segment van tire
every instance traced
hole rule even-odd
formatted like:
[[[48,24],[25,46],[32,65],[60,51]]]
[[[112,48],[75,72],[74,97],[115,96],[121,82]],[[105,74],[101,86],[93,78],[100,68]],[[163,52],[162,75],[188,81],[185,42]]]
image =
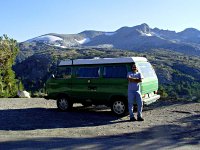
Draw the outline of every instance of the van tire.
[[[127,113],[128,107],[126,102],[124,101],[126,100],[121,99],[123,100],[117,99],[115,100],[113,100],[111,105],[111,109],[113,113],[117,116],[122,117],[120,116],[125,116]]]
[[[60,97],[57,99],[57,106],[60,111],[67,111],[71,110],[71,109],[73,105],[73,104],[68,97],[64,96]]]

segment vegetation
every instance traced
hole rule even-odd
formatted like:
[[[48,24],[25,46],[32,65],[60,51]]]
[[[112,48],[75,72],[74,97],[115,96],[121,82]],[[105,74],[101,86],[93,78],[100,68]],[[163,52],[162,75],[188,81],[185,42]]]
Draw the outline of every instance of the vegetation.
[[[34,92],[39,91],[44,87],[45,82],[53,71],[60,60],[67,59],[85,58],[104,57],[115,57],[138,56],[146,56],[153,65],[155,69],[158,76],[159,82],[159,94],[161,94],[162,98],[168,98],[186,99],[191,100],[200,97],[199,88],[200,90],[200,57],[190,56],[180,53],[164,49],[151,49],[147,51],[142,51],[138,52],[121,50],[114,49],[96,48],[75,48],[71,49],[48,46],[48,45],[38,43],[35,45],[26,45],[25,50],[23,44],[20,45],[21,55],[18,55],[17,63],[14,68],[18,77],[21,77],[24,85],[26,89]]]
[[[160,91],[159,91],[162,97],[171,98],[192,100],[200,98],[200,92],[199,94],[200,84],[200,57],[190,56],[184,55],[180,53],[173,52],[173,53],[169,50],[153,50],[148,54],[148,58],[154,65],[159,79],[160,85]]]
[[[17,44],[17,42],[13,39],[8,38],[6,35],[2,35],[4,36],[0,37],[0,97],[11,97],[16,96],[17,92],[17,82],[18,82],[15,78],[15,74],[12,69],[12,65],[14,64],[16,56],[17,55],[19,50]]]
[[[65,49],[57,47],[50,46],[46,44],[40,43],[20,43],[18,47],[16,40],[8,38],[5,34],[0,39],[0,97],[12,97],[16,96],[18,89],[22,90],[24,85],[25,89],[32,92],[34,96],[41,96],[44,90],[44,85],[46,81],[50,76],[55,69],[60,60],[67,59],[87,58],[102,57],[115,57],[138,56],[146,56],[153,65],[155,69],[158,76],[159,82],[159,94],[165,99],[173,99],[200,100],[200,56],[191,56],[180,53],[166,49],[151,49],[146,51],[142,51],[138,52],[106,48],[70,48],[72,49],[65,48]],[[17,77],[15,77],[15,72]]]

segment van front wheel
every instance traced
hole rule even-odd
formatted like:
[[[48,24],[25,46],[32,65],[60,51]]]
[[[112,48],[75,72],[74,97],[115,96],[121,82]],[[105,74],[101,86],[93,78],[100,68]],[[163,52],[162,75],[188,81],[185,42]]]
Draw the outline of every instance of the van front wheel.
[[[118,116],[124,116],[127,112],[127,104],[122,100],[116,100],[114,101],[113,102],[111,108],[113,113]]]
[[[72,108],[73,104],[73,103],[70,102],[69,98],[63,97],[59,97],[61,98],[58,98],[57,102],[57,106],[60,111],[68,111]]]

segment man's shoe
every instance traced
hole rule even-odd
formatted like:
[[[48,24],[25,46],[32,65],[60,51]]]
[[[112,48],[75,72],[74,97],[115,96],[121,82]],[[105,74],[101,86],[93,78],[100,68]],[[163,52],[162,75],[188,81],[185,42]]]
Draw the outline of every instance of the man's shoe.
[[[134,117],[130,118],[130,121],[136,121],[136,119],[137,118]]]
[[[137,121],[143,121],[145,120],[141,117],[139,117],[138,116]]]

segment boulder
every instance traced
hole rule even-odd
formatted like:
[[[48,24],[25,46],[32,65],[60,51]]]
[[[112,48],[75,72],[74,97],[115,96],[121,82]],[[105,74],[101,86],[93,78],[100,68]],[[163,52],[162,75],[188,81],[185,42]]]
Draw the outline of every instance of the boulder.
[[[30,95],[30,93],[26,91],[18,91],[17,95],[21,98],[31,98]]]

